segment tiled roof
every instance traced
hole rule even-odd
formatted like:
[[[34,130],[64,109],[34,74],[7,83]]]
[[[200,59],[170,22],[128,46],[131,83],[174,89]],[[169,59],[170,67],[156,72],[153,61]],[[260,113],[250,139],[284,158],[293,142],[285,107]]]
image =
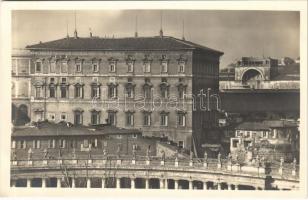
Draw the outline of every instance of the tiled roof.
[[[208,51],[221,55],[224,53],[198,44],[196,44],[185,40],[181,40],[173,37],[165,36],[163,37],[142,37],[120,38],[104,38],[94,37],[82,38],[80,37],[76,38],[72,37],[46,42],[41,42],[37,44],[26,46],[26,49],[35,50],[71,50],[75,51],[82,50],[172,50],[195,49],[200,49]]]
[[[66,123],[57,123],[59,124],[45,122],[41,122],[38,126],[19,127],[15,127],[13,132],[12,135],[13,137],[24,136],[72,136],[95,135],[118,135],[137,134],[141,134],[141,130],[131,129],[125,129],[107,125],[105,126],[90,127],[84,126],[69,126],[68,127]]]

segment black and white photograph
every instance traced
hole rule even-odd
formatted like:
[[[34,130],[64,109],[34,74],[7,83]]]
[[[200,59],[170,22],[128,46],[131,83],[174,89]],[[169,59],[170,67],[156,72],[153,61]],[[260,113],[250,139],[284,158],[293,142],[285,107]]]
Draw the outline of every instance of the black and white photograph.
[[[1,132],[11,140],[6,155],[10,158],[8,188],[16,190],[21,189],[83,189],[105,191],[116,189],[120,191],[195,191],[207,192],[226,190],[236,192],[248,190],[259,192],[302,191],[302,163],[308,162],[301,155],[302,139],[307,137],[301,128],[306,110],[302,109],[303,86],[301,73],[308,66],[301,66],[303,59],[307,65],[307,57],[301,58],[301,10],[230,10],[192,9],[152,8],[136,9],[77,9],[65,7],[67,9],[12,9],[10,17],[11,45],[9,59],[10,82],[6,83],[10,109],[10,122],[6,122],[11,132]]]

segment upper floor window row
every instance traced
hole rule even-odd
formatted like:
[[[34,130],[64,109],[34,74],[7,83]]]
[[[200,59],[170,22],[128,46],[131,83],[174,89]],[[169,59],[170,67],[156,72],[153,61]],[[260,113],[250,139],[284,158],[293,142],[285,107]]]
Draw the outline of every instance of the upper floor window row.
[[[72,64],[69,64],[72,60],[68,60],[60,61],[62,60],[49,61],[47,62],[48,66],[48,71],[44,71],[44,73],[68,73],[68,66],[73,67],[72,72],[77,73],[84,73],[83,69],[86,62],[84,59],[76,59],[72,61]],[[144,73],[151,73],[151,66],[154,60],[147,54],[144,59],[141,60],[141,65],[142,63]],[[170,60],[166,55],[162,55],[159,60],[161,68],[161,73],[168,73],[168,67]],[[101,59],[91,59],[91,73],[99,73],[102,65]],[[136,63],[136,59],[129,55],[125,60],[127,68],[127,72],[134,72],[134,68]],[[116,72],[117,70],[118,59],[112,57],[107,60],[109,67],[108,72]],[[178,72],[181,73],[185,72],[185,66],[187,62],[187,59],[185,59],[181,55],[180,58],[176,60],[178,67]],[[35,73],[43,73],[43,66],[45,61],[44,60],[39,60],[35,62]]]

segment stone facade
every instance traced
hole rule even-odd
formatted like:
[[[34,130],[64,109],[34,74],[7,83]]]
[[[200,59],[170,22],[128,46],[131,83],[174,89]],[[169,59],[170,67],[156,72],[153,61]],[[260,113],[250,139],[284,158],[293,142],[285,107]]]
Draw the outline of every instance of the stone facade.
[[[68,49],[64,50],[51,49],[47,51],[43,49],[30,49],[26,56],[27,60],[19,62],[21,55],[12,55],[12,74],[13,80],[12,97],[16,115],[18,115],[20,105],[25,105],[31,121],[47,120],[56,122],[65,121],[73,123],[77,122],[84,125],[97,124],[109,122],[118,127],[137,128],[143,130],[143,135],[161,137],[165,137],[190,150],[192,143],[192,133],[197,139],[202,137],[204,124],[214,124],[215,118],[207,116],[212,112],[193,111],[192,107],[193,99],[192,95],[203,89],[211,88],[213,93],[218,90],[219,57],[223,54],[199,49],[185,49],[149,50],[145,51],[139,50],[89,50],[85,49],[76,51]],[[144,88],[149,88],[150,98],[144,98],[146,92]],[[147,113],[150,117],[145,119]],[[80,116],[76,117],[77,111]],[[93,113],[98,113],[93,117]],[[129,89],[132,93],[128,94]]]

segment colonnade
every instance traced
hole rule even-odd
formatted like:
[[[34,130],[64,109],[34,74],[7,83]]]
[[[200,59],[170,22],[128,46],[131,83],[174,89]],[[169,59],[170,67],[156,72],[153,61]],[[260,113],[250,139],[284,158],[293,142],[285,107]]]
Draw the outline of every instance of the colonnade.
[[[239,184],[231,184],[224,182],[203,181],[195,180],[174,179],[156,178],[134,178],[122,177],[100,178],[96,177],[92,178],[87,178],[83,177],[84,181],[82,182],[85,183],[81,186],[76,183],[78,178],[69,177],[66,182],[63,178],[35,178],[19,179],[11,180],[11,187],[37,187],[46,188],[53,187],[60,188],[64,187],[77,188],[83,187],[84,188],[112,188],[125,189],[123,188],[132,189],[183,189],[192,190],[196,189],[203,190],[239,190]],[[257,189],[253,186],[247,186],[253,189]],[[107,180],[112,180],[112,184]],[[93,179],[100,180],[95,182]],[[53,179],[53,183],[51,183],[51,179]],[[256,188],[260,190],[264,188]],[[126,179],[126,182],[123,180]]]

